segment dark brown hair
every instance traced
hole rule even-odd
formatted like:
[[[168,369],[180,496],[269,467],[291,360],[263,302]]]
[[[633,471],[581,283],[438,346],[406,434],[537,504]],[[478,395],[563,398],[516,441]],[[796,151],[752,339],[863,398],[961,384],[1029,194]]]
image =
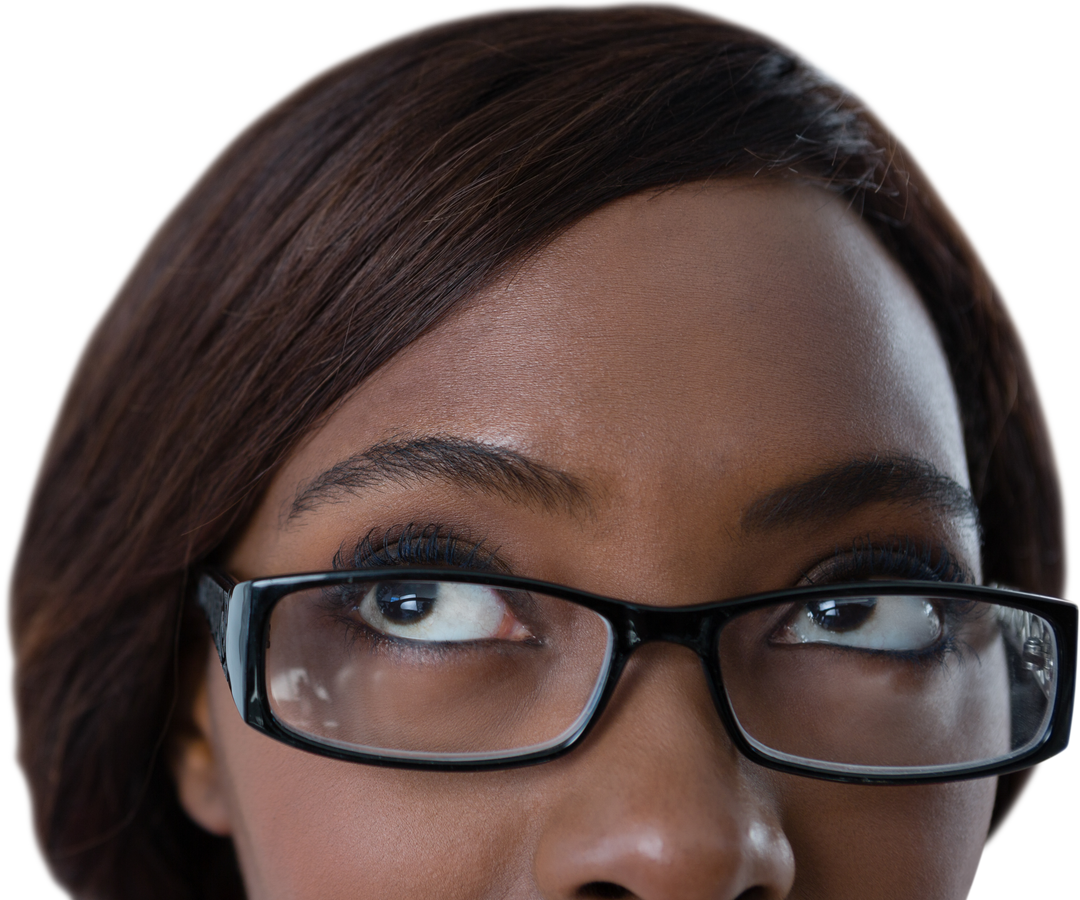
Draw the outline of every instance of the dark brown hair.
[[[222,547],[247,519],[269,478],[302,438],[378,366],[575,221],[612,200],[639,191],[708,178],[796,178],[843,195],[907,272],[936,322],[959,396],[969,465],[983,523],[986,578],[1050,595],[1063,587],[1063,543],[1058,491],[1046,432],[1017,338],[981,265],[922,175],[899,144],[850,96],[768,39],[696,14],[666,8],[495,15],[425,31],[346,63],[301,90],[255,124],[222,156],[156,235],[87,348],[59,418],[30,510],[15,575],[13,608],[22,762],[30,781],[40,841],[57,877],[79,898],[242,898],[231,842],[204,833],[181,812],[168,772],[165,745],[187,661],[205,652],[205,631],[186,603],[191,570]],[[1008,804],[1015,778],[999,791],[999,812]]]

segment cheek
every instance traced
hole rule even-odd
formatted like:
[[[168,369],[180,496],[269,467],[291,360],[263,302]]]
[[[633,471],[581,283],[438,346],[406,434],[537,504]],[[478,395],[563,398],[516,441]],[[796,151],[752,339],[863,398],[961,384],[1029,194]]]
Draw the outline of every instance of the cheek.
[[[515,848],[527,847],[528,799],[518,776],[508,773],[457,776],[343,763],[299,751],[262,736],[239,720],[222,678],[210,691],[215,756],[221,765],[234,841],[250,900],[354,900],[358,897],[435,897],[458,900],[508,896],[514,892],[513,884],[528,876],[527,859],[515,871]]]
[[[778,777],[785,829],[796,857],[796,884],[792,896],[902,898],[965,898],[968,893],[986,838],[996,791],[996,779],[908,787],[843,785],[785,776]]]

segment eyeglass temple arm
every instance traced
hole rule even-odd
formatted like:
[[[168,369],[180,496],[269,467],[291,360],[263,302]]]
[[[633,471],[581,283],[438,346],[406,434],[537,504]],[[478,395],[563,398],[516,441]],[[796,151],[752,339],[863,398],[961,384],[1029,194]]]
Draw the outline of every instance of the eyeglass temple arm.
[[[235,582],[222,572],[212,569],[205,569],[200,573],[197,586],[197,601],[208,621],[212,638],[227,680],[231,684],[226,657],[226,628],[230,598]]]

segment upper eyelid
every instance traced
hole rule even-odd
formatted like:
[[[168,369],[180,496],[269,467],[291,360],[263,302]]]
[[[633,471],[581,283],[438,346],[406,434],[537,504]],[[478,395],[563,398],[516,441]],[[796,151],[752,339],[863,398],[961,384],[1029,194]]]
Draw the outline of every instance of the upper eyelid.
[[[466,526],[431,522],[424,524],[412,523],[372,527],[353,542],[344,541],[334,557],[333,568],[337,570],[414,564],[444,566],[469,570],[512,575],[517,573],[488,540]],[[920,539],[901,534],[882,537],[867,536],[834,548],[833,553],[802,570],[799,584],[812,585],[835,579],[835,583],[863,580],[877,576],[976,584],[976,578],[944,541]]]
[[[899,535],[880,539],[860,539],[845,547],[836,547],[832,555],[820,560],[812,567],[802,571],[803,581],[808,584],[818,583],[812,576],[823,569],[823,575],[859,572],[861,577],[871,577],[875,575],[896,576],[901,566],[890,563],[896,563],[919,569],[931,580],[971,584],[977,583],[974,575],[956,554],[943,541],[918,541],[906,536]]]
[[[357,539],[351,547],[344,541],[334,557],[334,569],[369,568],[380,565],[394,565],[417,561],[424,565],[444,565],[474,570],[513,574],[513,570],[500,555],[498,547],[491,548],[486,538],[480,537],[465,527],[433,523],[421,525],[414,522],[401,525],[375,526]]]

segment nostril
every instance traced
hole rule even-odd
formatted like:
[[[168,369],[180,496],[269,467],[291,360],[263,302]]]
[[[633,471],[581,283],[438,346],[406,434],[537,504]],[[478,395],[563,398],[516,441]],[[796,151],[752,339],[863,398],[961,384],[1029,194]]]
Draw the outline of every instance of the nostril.
[[[629,890],[615,883],[600,881],[596,881],[585,884],[575,894],[576,900],[623,900],[634,896]],[[742,892],[735,900],[766,900],[767,895],[765,890],[761,887],[753,887]]]
[[[596,881],[585,884],[576,892],[576,896],[582,900],[620,900],[631,896],[631,892],[619,885],[610,882]]]

